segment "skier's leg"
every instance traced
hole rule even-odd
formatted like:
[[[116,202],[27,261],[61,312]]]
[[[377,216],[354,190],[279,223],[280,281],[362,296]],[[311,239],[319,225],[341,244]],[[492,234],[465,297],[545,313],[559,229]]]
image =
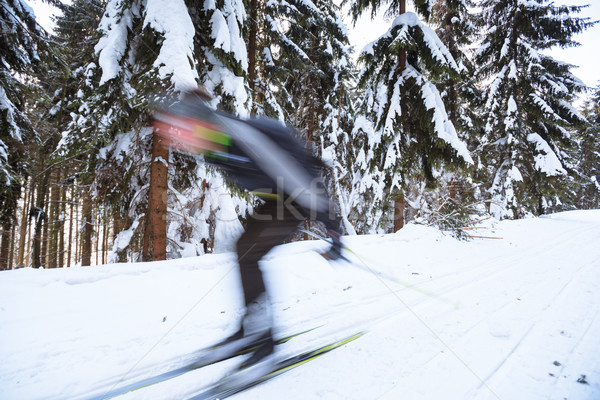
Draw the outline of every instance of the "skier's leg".
[[[259,335],[266,344],[256,353],[254,358],[260,358],[273,351],[273,344],[271,335],[272,323],[271,309],[265,286],[262,272],[259,267],[259,260],[274,247],[284,242],[287,237],[296,230],[300,221],[284,210],[276,211],[284,205],[273,202],[267,202],[256,210],[255,214],[249,220],[246,230],[237,242],[238,259],[246,308],[246,312],[242,325],[244,335]]]

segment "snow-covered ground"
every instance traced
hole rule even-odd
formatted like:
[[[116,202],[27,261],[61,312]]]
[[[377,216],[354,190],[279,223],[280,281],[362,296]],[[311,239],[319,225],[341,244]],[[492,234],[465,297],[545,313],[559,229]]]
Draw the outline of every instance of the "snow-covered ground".
[[[291,353],[366,329],[366,336],[236,397],[246,399],[571,399],[600,399],[600,211],[575,211],[534,219],[493,223],[477,234],[503,239],[477,239],[463,243],[424,226],[410,225],[394,235],[345,237],[359,268],[343,263],[328,264],[314,251],[324,247],[323,242],[313,241],[288,244],[273,251],[264,264],[281,334],[319,327],[278,347],[281,353]],[[237,273],[232,253],[160,262],[51,270],[24,269],[0,273],[0,400],[72,399],[101,394],[114,379],[134,380],[160,371],[166,364],[214,342],[233,331],[242,312]],[[216,380],[238,361],[234,360],[208,367],[166,382],[124,395],[122,399],[179,399],[203,385]]]

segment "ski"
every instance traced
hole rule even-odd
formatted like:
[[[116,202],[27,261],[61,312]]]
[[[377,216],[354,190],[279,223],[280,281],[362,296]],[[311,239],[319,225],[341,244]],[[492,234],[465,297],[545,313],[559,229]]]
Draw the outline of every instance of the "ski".
[[[263,383],[293,369],[357,339],[364,335],[367,332],[360,332],[342,339],[328,344],[324,346],[295,355],[275,363],[269,371],[258,377],[244,376],[252,374],[244,370],[230,376],[225,377],[211,387],[203,391],[188,398],[187,400],[221,400]]]
[[[250,353],[256,348],[256,345],[248,345],[234,352],[220,351],[225,346],[215,345],[202,350],[198,351],[200,355],[191,362],[172,370],[125,385],[115,389],[111,389],[99,396],[92,397],[88,400],[105,400],[120,396],[124,394],[163,382],[177,377],[187,373],[219,362]],[[304,331],[285,336],[275,340],[275,345],[280,345],[289,341],[294,338],[319,328],[315,327]]]

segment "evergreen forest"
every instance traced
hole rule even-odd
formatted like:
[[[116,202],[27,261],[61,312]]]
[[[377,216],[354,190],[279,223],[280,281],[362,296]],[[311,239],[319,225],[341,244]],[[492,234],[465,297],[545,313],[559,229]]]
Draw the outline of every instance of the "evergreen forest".
[[[211,107],[245,118],[254,115],[270,117],[295,126],[307,147],[324,162],[324,180],[339,214],[344,234],[391,233],[410,222],[430,225],[469,240],[468,225],[485,218],[518,219],[572,209],[600,208],[600,86],[589,88],[577,77],[572,64],[549,56],[551,49],[577,46],[576,36],[597,22],[581,15],[585,7],[564,5],[546,0],[415,0],[406,4],[406,0],[99,0],[45,1],[60,10],[51,33],[40,26],[26,0],[0,0],[0,270],[27,267],[55,268],[170,259],[230,250],[259,200],[229,183],[220,171],[204,163],[202,155],[184,153],[167,147],[151,128],[153,105],[200,85],[212,94]],[[348,38],[354,21],[384,12],[389,22],[388,31],[360,50]],[[319,232],[319,227],[306,222],[306,229]],[[580,95],[587,98],[583,106],[575,104]]]

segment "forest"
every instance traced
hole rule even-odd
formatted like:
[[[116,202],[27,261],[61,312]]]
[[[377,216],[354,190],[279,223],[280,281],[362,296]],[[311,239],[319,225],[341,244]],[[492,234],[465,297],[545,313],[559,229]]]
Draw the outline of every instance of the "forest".
[[[27,267],[54,268],[171,259],[229,250],[259,199],[229,184],[220,171],[203,163],[203,156],[169,149],[151,127],[153,105],[200,85],[213,95],[210,106],[244,118],[259,114],[294,126],[309,149],[324,162],[324,178],[342,222],[341,231],[347,235],[395,232],[408,222],[430,225],[468,240],[467,226],[482,218],[518,219],[566,210],[600,208],[600,85],[590,89],[571,71],[575,66],[547,55],[550,49],[577,46],[576,36],[597,22],[581,16],[582,6],[558,5],[547,0],[414,0],[409,11],[405,0],[203,0],[74,0],[69,4],[46,0],[60,10],[52,33],[42,29],[25,0],[0,0],[0,270]],[[353,47],[348,31],[358,18],[384,12],[390,22],[387,32],[362,49]],[[574,105],[579,95],[588,95],[583,106]],[[320,230],[307,222],[306,229]]]

